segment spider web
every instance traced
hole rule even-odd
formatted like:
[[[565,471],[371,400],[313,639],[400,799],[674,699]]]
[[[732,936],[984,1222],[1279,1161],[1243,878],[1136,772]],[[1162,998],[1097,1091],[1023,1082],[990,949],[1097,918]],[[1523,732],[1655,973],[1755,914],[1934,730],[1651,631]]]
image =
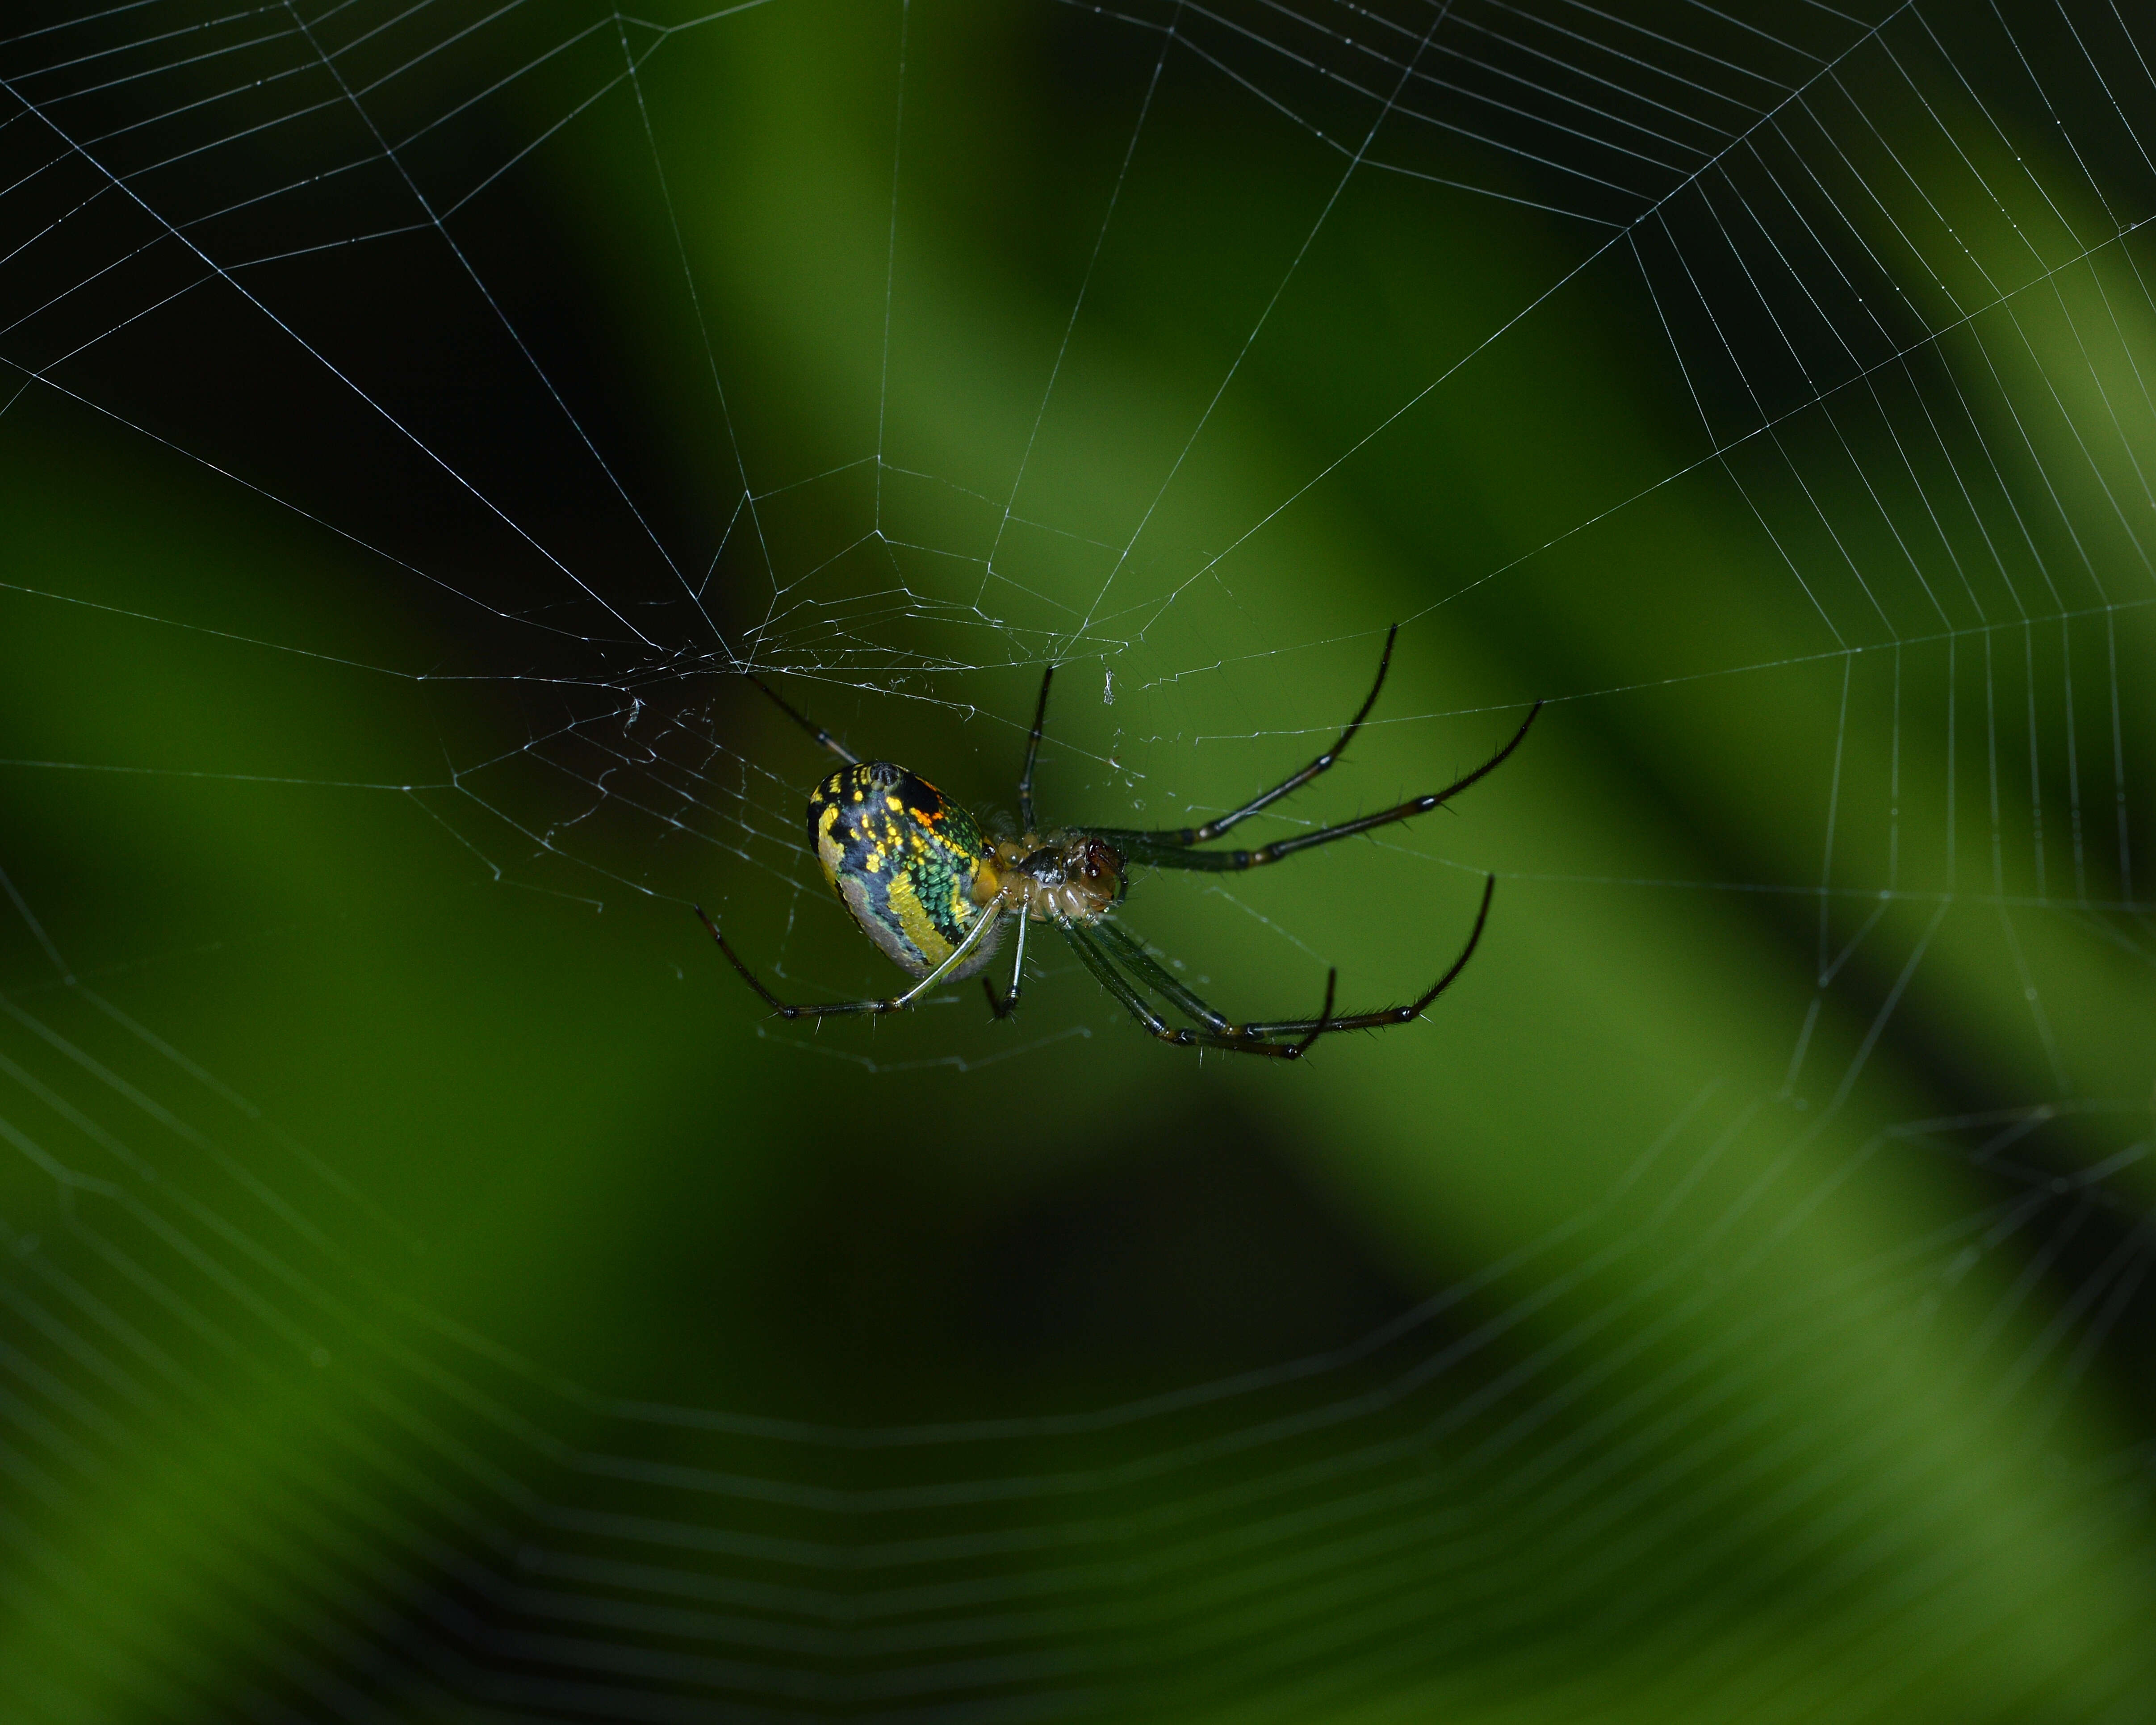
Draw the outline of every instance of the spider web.
[[[843,13],[789,1],[634,15],[571,4],[136,4],[18,13],[0,46],[0,331],[12,519],[4,1086],[6,1687],[22,1717],[2140,1717],[2148,1710],[2150,822],[2156,85],[2147,33],[2116,6],[1134,5]],[[1392,1311],[1243,1369],[1089,1396],[914,1392],[860,1420],[805,1387],[721,1412],[627,1325],[581,1315],[598,1276],[684,1250],[661,1227],[578,1256],[577,1205],[634,1188],[739,1248],[751,1189],[711,1186],[825,1133],[953,1161],[957,1186],[1015,1178],[952,1145],[1099,1143],[1178,1108],[1267,1126],[1406,1266]],[[1040,791],[1045,818],[1142,827],[1230,807],[1337,735],[1398,618],[1394,679],[1350,760],[1279,812],[1292,831],[1444,782],[1549,701],[1531,745],[1458,811],[1242,881],[1141,880],[1131,921],[1231,1012],[1308,1012],[1335,962],[1347,1009],[1426,985],[1496,874],[1492,937],[1448,1015],[1276,1074],[1168,1065],[1067,957],[1040,957],[1017,1026],[949,999],[892,1024],[761,1027],[687,914],[701,899],[783,995],[851,997],[888,984],[802,848],[802,791],[826,760],[745,685],[753,670],[862,752],[908,761],[983,814],[1005,806],[1041,668],[1060,668]],[[591,1147],[540,1199],[521,1163],[556,1139]],[[701,1111],[731,1124],[674,1155],[670,1122]]]

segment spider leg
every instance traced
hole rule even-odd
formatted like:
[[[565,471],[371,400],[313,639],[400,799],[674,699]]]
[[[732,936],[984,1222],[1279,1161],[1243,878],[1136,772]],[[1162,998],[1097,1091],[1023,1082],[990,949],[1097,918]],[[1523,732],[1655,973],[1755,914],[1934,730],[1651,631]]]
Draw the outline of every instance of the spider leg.
[[[1316,1027],[1295,1041],[1265,1040],[1245,1029],[1219,1032],[1170,1026],[1146,1001],[1142,994],[1117,968],[1113,959],[1094,937],[1101,924],[1091,927],[1074,922],[1059,925],[1067,942],[1105,988],[1153,1036],[1174,1046],[1213,1048],[1287,1060],[1299,1059],[1320,1034],[1331,1026],[1337,972],[1330,973],[1321,1018],[1310,1023]],[[1218,1021],[1219,1015],[1205,1007],[1207,1019]]]
[[[1020,823],[1024,833],[1030,834],[1037,831],[1032,793],[1035,765],[1042,736],[1045,709],[1055,668],[1052,665],[1045,668],[1033,722],[1029,732],[1018,790]]]
[[[1365,701],[1332,747],[1319,755],[1306,767],[1236,809],[1196,828],[1103,834],[1122,849],[1122,839],[1141,841],[1154,848],[1178,849],[1209,843],[1245,819],[1297,790],[1335,764],[1371,712],[1384,683],[1399,624],[1394,623],[1389,630],[1376,676]]]
[[[1087,829],[1132,860],[1164,868],[1203,871],[1237,871],[1276,862],[1301,851],[1425,814],[1443,805],[1502,765],[1522,742],[1544,703],[1537,701],[1512,737],[1485,762],[1440,792],[1419,797],[1391,809],[1311,832],[1294,835],[1254,850],[1211,852],[1185,850],[1176,835],[1115,829]]]
[[[826,730],[813,722],[788,703],[758,676],[744,671],[745,676],[798,726],[810,735],[819,745],[831,752],[848,765],[859,765],[859,758]]]
[[[1014,1012],[1019,1002],[1023,980],[1023,969],[1028,917],[1021,911],[1017,913],[1018,928],[1012,983],[1008,997],[998,999],[990,978],[983,975],[981,979],[993,1019],[998,1021],[1005,1020]]]
[[[1192,991],[1149,953],[1138,938],[1113,922],[1104,921],[1091,925],[1091,932],[1131,970],[1137,973],[1156,991],[1214,1034],[1225,1034],[1233,1028],[1231,1021]]]
[[[731,964],[754,991],[781,1018],[788,1020],[855,1014],[884,1014],[907,1009],[916,998],[935,986],[962,961],[1000,919],[1000,907],[988,909],[940,963],[901,994],[886,999],[794,1004],[779,1000],[739,957],[701,905],[691,906]]]
[[[1246,1034],[1262,1036],[1290,1036],[1301,1034],[1309,1040],[1330,1032],[1382,1028],[1409,1023],[1419,1017],[1451,984],[1466,968],[1482,936],[1494,891],[1495,875],[1487,876],[1476,919],[1459,955],[1435,983],[1411,1004],[1336,1017],[1328,1011],[1323,1019],[1253,1023],[1243,1027]]]

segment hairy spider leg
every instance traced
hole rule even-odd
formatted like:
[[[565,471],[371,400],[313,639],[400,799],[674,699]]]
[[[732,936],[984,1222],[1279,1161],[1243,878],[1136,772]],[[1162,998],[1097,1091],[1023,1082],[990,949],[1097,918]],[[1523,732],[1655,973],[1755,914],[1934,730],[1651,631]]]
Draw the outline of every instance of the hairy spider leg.
[[[1022,829],[1029,834],[1038,832],[1032,794],[1036,760],[1043,733],[1045,709],[1055,669],[1053,665],[1045,667],[1032,726],[1029,732],[1018,790],[1019,816]]]
[[[752,673],[743,672],[745,676],[798,726],[811,736],[819,745],[827,749],[848,765],[860,765],[860,759],[826,730],[808,719],[788,702],[759,677]]]
[[[1331,1019],[1329,1023],[1318,1024],[1308,1019],[1254,1023],[1243,1027],[1247,1034],[1268,1036],[1308,1034],[1385,1027],[1408,1023],[1421,1016],[1461,973],[1476,950],[1484,930],[1494,890],[1495,876],[1486,876],[1478,914],[1466,941],[1455,960],[1431,988],[1410,1004]]]
[[[1235,871],[1274,863],[1303,850],[1433,811],[1481,780],[1502,764],[1522,742],[1545,702],[1537,700],[1513,737],[1487,761],[1438,793],[1419,797],[1389,809],[1283,839],[1253,850],[1210,852],[1186,849],[1182,833],[1088,829],[1131,860],[1164,868],[1204,871]],[[1272,792],[1229,819],[1235,819],[1274,799]]]
[[[1325,998],[1319,1019],[1307,1022],[1313,1027],[1295,1041],[1263,1040],[1253,1034],[1194,1030],[1169,1025],[1146,1001],[1142,993],[1117,969],[1112,957],[1095,938],[1096,928],[1072,922],[1058,925],[1066,941],[1104,988],[1154,1037],[1177,1047],[1209,1047],[1286,1060],[1299,1060],[1314,1042],[1332,1025],[1332,1014],[1337,970],[1329,971]]]
[[[1252,1022],[1237,1026],[1173,976],[1129,932],[1106,921],[1092,925],[1088,932],[1111,951],[1111,955],[1187,1014],[1202,1023],[1210,1034],[1245,1042],[1299,1036],[1307,1040],[1337,1031],[1382,1028],[1409,1022],[1421,1016],[1462,973],[1482,937],[1494,890],[1495,876],[1487,876],[1475,923],[1458,957],[1432,987],[1410,1004],[1336,1017],[1328,1006],[1322,1019]]]
[[[1008,1019],[1016,1009],[1021,991],[1027,925],[1030,919],[1021,911],[1017,916],[1018,927],[1012,982],[1008,997],[998,1000],[989,978],[983,974],[981,980],[994,1019],[999,1021]]]
[[[1373,683],[1363,703],[1332,746],[1303,768],[1237,809],[1196,828],[1161,830],[1143,835],[1160,845],[1181,847],[1206,844],[1246,819],[1296,791],[1335,765],[1371,711],[1384,684],[1399,626],[1396,622],[1389,627]]]
[[[1093,925],[1093,932],[1107,946],[1128,969],[1137,973],[1160,994],[1214,1033],[1224,1034],[1235,1028],[1229,1019],[1197,995],[1156,959],[1137,937],[1116,924],[1105,921]]]
[[[972,928],[944,959],[904,993],[895,997],[844,1002],[793,1004],[782,1001],[761,982],[733,950],[713,921],[699,905],[692,907],[732,967],[773,1011],[784,1019],[869,1014],[880,1015],[905,1009],[918,997],[937,984],[998,923],[1005,907],[993,904],[985,908]]]

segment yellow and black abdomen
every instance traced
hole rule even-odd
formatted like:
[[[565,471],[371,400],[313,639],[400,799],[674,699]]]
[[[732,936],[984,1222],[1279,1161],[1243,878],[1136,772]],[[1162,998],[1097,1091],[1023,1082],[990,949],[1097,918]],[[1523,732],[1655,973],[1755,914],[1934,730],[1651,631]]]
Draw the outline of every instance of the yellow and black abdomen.
[[[896,963],[915,977],[925,976],[947,957],[983,916],[994,914],[996,877],[973,818],[927,783],[893,762],[868,762],[835,771],[811,792],[808,812],[808,836],[824,874],[862,930]],[[952,975],[952,980],[972,974],[991,957],[998,936],[992,931]]]

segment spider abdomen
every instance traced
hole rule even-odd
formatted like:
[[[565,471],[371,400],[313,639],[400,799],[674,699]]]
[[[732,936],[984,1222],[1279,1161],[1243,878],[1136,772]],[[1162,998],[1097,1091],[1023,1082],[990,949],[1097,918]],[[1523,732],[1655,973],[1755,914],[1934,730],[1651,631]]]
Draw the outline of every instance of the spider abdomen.
[[[834,771],[810,793],[808,811],[808,838],[827,879],[864,932],[900,967],[916,977],[925,976],[947,957],[983,916],[997,914],[995,874],[989,867],[979,828],[970,814],[921,778],[892,762],[870,761]],[[954,979],[972,974],[993,955],[998,936],[991,930],[951,976]]]

